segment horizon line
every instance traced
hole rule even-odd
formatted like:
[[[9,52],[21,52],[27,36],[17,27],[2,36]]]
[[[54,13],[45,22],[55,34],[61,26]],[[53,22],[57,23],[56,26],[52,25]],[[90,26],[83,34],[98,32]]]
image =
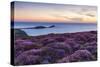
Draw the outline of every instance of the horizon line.
[[[29,21],[30,22],[26,21],[28,22],[24,21],[26,22],[22,21],[11,21],[11,23],[64,23],[68,24],[66,23],[70,24],[68,23],[73,24],[77,24],[75,23],[84,24],[97,24],[97,22],[93,23],[95,22],[88,22],[90,23],[82,22],[48,22],[44,21],[46,22],[42,21],[44,22],[33,21],[35,22]]]

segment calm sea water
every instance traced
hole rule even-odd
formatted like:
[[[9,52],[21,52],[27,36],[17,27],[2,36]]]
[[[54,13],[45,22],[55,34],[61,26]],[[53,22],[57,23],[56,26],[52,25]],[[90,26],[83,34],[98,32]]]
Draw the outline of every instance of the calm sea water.
[[[30,22],[26,23],[21,22],[19,23],[20,22],[15,22],[14,24],[14,28],[24,28],[33,27],[40,26],[44,26],[49,27],[47,26],[55,25],[55,27],[51,28],[37,29],[23,29],[21,30],[25,31],[28,35],[33,36],[43,35],[51,33],[67,33],[78,32],[89,31],[93,31],[97,30],[97,25],[96,24],[92,24],[80,23],[82,24],[78,23],[73,23],[75,24],[69,23],[28,23]]]

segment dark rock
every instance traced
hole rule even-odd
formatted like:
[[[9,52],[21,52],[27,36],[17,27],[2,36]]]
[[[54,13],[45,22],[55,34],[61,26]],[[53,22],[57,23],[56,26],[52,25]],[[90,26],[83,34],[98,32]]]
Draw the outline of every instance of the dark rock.
[[[14,36],[17,37],[27,37],[28,35],[23,31],[19,29],[14,29]]]
[[[36,26],[38,27],[34,27],[34,29],[42,29],[47,27],[44,26]]]
[[[39,29],[50,28],[55,27],[55,25],[54,25],[47,27],[43,26],[39,26],[33,28],[35,29]]]
[[[54,25],[53,25],[48,28],[52,28],[56,26]]]

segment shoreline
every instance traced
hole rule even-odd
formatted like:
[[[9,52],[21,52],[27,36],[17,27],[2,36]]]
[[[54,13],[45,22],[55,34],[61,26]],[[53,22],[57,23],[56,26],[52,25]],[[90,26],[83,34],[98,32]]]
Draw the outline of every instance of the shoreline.
[[[72,33],[70,34],[75,33],[87,32],[96,31],[97,33],[97,30],[93,30],[87,31],[89,30],[85,31],[78,31],[74,32],[73,30],[73,32],[69,32],[65,33],[67,32],[61,33],[63,32],[57,33],[51,33],[45,34],[35,35],[27,34],[24,30],[20,29],[11,29],[14,30],[16,33],[16,30],[19,30],[19,32],[22,32],[26,34],[28,35],[26,36],[34,36],[32,37],[39,36],[43,36],[51,34],[56,34],[54,35],[58,34],[56,35],[61,34],[69,34]],[[19,34],[20,34],[21,33],[19,33]],[[16,34],[15,33],[15,35],[16,35]]]
[[[75,34],[75,33],[82,33],[82,32],[85,33],[85,32],[92,32],[93,31],[93,32],[97,32],[97,30],[91,30],[91,31],[78,31],[78,32],[67,32],[67,33],[49,33],[49,34],[37,35],[37,36],[31,36],[31,37],[37,37],[37,36],[47,36],[47,35],[50,35],[53,34],[53,35],[63,35],[63,34]],[[30,35],[29,36],[30,36]]]

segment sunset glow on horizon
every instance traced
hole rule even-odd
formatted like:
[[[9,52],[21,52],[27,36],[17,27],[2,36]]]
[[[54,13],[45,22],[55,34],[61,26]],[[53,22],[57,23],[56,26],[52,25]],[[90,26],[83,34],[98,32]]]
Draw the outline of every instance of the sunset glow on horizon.
[[[33,3],[27,2],[29,3],[25,2],[14,2],[14,21],[17,22],[59,22],[72,23],[76,22],[81,23],[96,23],[97,21],[97,7],[95,6],[77,5],[58,4],[42,3]]]

